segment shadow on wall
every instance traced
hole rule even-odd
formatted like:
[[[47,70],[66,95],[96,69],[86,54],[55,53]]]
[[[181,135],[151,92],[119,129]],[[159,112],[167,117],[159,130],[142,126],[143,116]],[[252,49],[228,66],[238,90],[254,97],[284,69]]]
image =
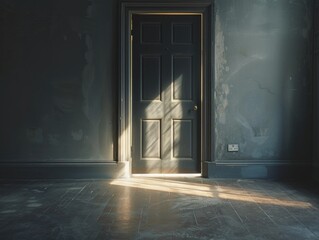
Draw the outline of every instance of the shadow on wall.
[[[94,15],[92,1],[88,0],[71,0],[67,1],[55,0],[25,2],[16,0],[11,1],[0,1],[0,20],[2,35],[1,47],[3,51],[0,57],[1,65],[1,99],[2,109],[1,128],[0,146],[1,158],[16,160],[21,159],[36,161],[50,161],[58,159],[105,159],[99,145],[105,143],[100,133],[101,119],[105,117],[102,103],[104,91],[104,84],[95,76],[96,66],[93,51],[93,36],[96,28],[92,23]]]

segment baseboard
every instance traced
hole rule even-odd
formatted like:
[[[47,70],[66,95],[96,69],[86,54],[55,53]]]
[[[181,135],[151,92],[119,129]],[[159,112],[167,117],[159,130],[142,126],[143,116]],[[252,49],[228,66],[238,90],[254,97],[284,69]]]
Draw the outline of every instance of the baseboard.
[[[309,173],[311,173],[311,164],[306,163],[302,164],[272,163],[264,163],[236,164],[226,163],[228,164],[220,163],[214,163],[208,163],[207,170],[208,168],[207,178],[225,178],[248,179],[267,179],[288,180],[301,179],[308,180],[311,178]]]
[[[107,163],[0,163],[0,179],[104,179],[125,178],[130,176],[129,163],[105,162]],[[314,171],[314,177],[319,183],[319,166],[314,170],[310,164],[278,164],[280,163],[273,164],[259,163],[241,164],[221,163],[205,162],[202,173],[203,177],[214,178],[226,178],[249,179],[298,179],[309,180],[311,177],[311,172]]]
[[[104,163],[10,163],[0,164],[0,178],[3,179],[102,179],[123,178],[128,177],[128,164],[124,163],[110,162]]]

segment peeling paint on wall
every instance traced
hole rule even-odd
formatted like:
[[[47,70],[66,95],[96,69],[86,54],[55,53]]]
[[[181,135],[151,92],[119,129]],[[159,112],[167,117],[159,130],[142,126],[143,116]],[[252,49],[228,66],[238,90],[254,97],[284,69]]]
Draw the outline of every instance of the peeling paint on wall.
[[[218,60],[215,64],[215,74],[216,82],[217,84],[221,82],[223,82],[223,74],[226,68],[227,61],[225,57],[225,50],[226,52],[225,45],[225,40],[223,32],[223,28],[221,25],[220,14],[217,10],[216,14],[215,29],[215,59],[219,59]]]
[[[216,14],[216,21],[215,26],[216,32],[215,43],[216,41],[215,48],[215,59],[219,59],[216,61],[215,72],[216,89],[215,93],[216,105],[216,119],[219,123],[224,124],[226,123],[226,113],[228,102],[227,96],[228,96],[230,90],[228,86],[225,82],[225,79],[223,79],[225,71],[229,71],[229,67],[226,65],[227,61],[225,57],[226,48],[225,47],[225,41],[221,24],[218,11]]]
[[[102,160],[114,160],[117,147],[117,130],[118,30],[118,1],[63,0],[36,0],[32,1],[4,0],[0,3],[1,44],[0,67],[1,86],[0,92],[2,114],[0,142],[1,159],[24,159],[28,161],[42,161],[45,157],[50,161],[61,159],[68,161],[83,159],[83,161]],[[215,0],[214,67],[214,88],[215,130],[215,159],[219,161],[228,160],[277,160],[299,161],[310,158],[311,147],[312,89],[311,73],[312,53],[312,0]],[[238,143],[241,150],[237,153],[227,153],[227,143]]]
[[[311,128],[309,124],[311,117],[311,68],[311,41],[309,37],[312,27],[309,21],[312,17],[312,0],[299,1],[249,0],[238,1],[232,0],[217,0],[215,6],[215,107],[215,157],[216,161],[232,160],[237,161],[243,160],[300,161],[310,158]],[[239,144],[239,152],[231,153],[227,152],[227,146],[230,142]]]

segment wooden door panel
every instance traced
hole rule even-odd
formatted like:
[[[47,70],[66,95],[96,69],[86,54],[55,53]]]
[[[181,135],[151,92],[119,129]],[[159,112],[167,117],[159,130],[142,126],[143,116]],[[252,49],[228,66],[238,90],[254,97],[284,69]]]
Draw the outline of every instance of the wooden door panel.
[[[161,56],[151,55],[142,55],[140,60],[141,64],[140,63],[141,71],[140,69],[141,74],[141,78],[139,81],[140,83],[141,101],[148,101],[161,100]]]
[[[173,137],[172,138],[172,159],[177,159],[192,160],[193,158],[193,123],[191,119],[187,120],[181,119],[174,119],[172,122]]]
[[[149,160],[159,160],[161,157],[161,120],[159,119],[157,120],[142,120],[141,123],[141,135],[142,159]]]
[[[192,60],[192,56],[173,56],[172,61],[172,65],[173,85],[172,83],[173,91],[173,100],[192,100],[193,98],[193,91],[192,93],[193,87]]]
[[[192,44],[193,42],[193,24],[191,23],[184,23],[180,22],[182,23],[173,23],[172,26],[172,44]]]
[[[132,168],[133,173],[161,173],[200,172],[198,146],[198,134],[199,112],[194,110],[194,106],[200,103],[200,16],[146,15],[134,14],[133,19],[133,53],[132,62],[133,66],[132,103]]]
[[[141,44],[158,44],[162,43],[162,24],[159,22],[145,22],[141,21],[140,26],[141,39],[140,37]]]

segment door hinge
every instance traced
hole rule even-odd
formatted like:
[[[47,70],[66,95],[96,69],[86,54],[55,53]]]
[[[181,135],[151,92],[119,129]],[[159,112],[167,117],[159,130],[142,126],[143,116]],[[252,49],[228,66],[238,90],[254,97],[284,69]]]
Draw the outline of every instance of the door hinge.
[[[131,154],[133,154],[133,146],[131,146]]]
[[[135,35],[134,34],[134,32],[132,28],[131,30],[131,36]]]

